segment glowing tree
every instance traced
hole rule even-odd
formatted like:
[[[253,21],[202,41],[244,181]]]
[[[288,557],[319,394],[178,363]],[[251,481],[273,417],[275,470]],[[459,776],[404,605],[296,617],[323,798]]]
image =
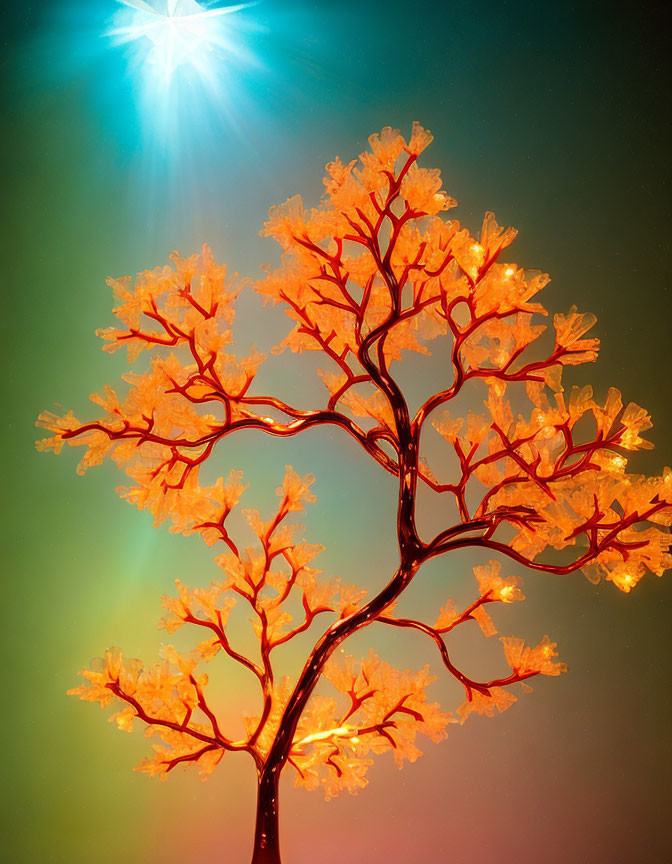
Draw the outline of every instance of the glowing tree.
[[[502,560],[553,575],[583,571],[593,583],[605,578],[627,593],[648,570],[659,575],[672,564],[669,527],[672,523],[672,471],[651,479],[626,472],[627,454],[651,446],[640,434],[651,426],[649,415],[611,389],[602,405],[587,386],[562,389],[562,367],[594,361],[599,341],[585,335],[596,319],[573,308],[554,317],[550,335],[537,319],[548,314],[535,298],[549,279],[500,260],[516,234],[486,215],[479,238],[440,215],[456,203],[441,190],[439,172],[418,167],[417,158],[432,139],[417,123],[408,142],[389,127],[370,138],[371,151],[345,166],[337,159],[327,166],[326,195],[317,210],[305,211],[298,196],[271,210],[264,232],[281,243],[284,263],[254,286],[270,303],[283,305],[294,327],[274,352],[319,350],[328,366],[320,373],[329,394],[324,407],[300,408],[255,390],[255,375],[264,358],[256,353],[240,360],[228,352],[237,292],[205,246],[200,256],[172,258],[172,265],[112,282],[120,326],[100,331],[109,352],[126,345],[132,362],[145,350],[152,352],[150,368],[124,376],[130,387],[123,400],[110,388],[92,398],[104,415],[91,423],[43,412],[38,423],[54,434],[38,446],[58,452],[66,444],[87,448],[78,473],[110,456],[132,479],[121,495],[178,533],[199,535],[218,552],[219,577],[207,588],[190,588],[177,581],[178,597],[163,597],[168,633],[188,624],[201,639],[188,655],[166,646],[159,665],[145,667],[114,649],[83,674],[85,682],[70,693],[119,709],[113,718],[124,731],[137,719],[162,741],[137,768],[165,779],[176,765],[193,763],[207,777],[228,750],[249,752],[259,776],[253,863],[279,862],[278,782],[289,764],[299,785],[325,788],[327,797],[364,787],[372,755],[392,750],[397,765],[421,755],[414,742],[418,732],[439,741],[449,722],[462,722],[473,712],[490,716],[515,702],[511,687],[539,674],[556,675],[565,670],[547,636],[535,648],[512,636],[501,640],[511,673],[488,681],[474,680],[451,661],[449,632],[475,619],[487,636],[497,631],[485,607],[522,600],[519,577],[500,572]],[[256,510],[243,511],[259,543],[243,552],[226,523],[245,488],[239,471],[202,487],[198,474],[223,438],[250,428],[285,438],[319,425],[337,426],[398,481],[398,566],[374,596],[321,576],[310,564],[322,548],[299,538],[291,519],[312,498],[312,476],[302,478],[289,467],[279,489],[280,507],[264,522]],[[446,668],[464,687],[465,701],[450,715],[426,699],[429,670],[399,671],[372,654],[359,661],[333,652],[348,636],[374,623],[422,631]],[[467,547],[483,552],[484,562],[475,568],[479,594],[462,610],[449,600],[432,623],[394,616],[394,605],[424,563]],[[207,676],[197,667],[223,654],[243,665],[260,683],[258,715],[245,718],[246,734],[237,741],[227,734],[207,701]],[[427,343],[446,336],[452,370],[443,388],[412,413],[392,368],[406,350],[429,354]],[[322,622],[321,631],[296,681],[277,677],[274,649]],[[453,522],[428,540],[416,523],[416,497],[420,484],[452,503]],[[236,601],[250,605],[254,624],[253,650],[232,644],[226,621]],[[431,467],[421,455],[423,434],[431,424],[445,440],[445,465]],[[481,412],[452,417],[445,408],[469,385],[484,402]],[[315,689],[322,677],[332,686],[333,697]]]

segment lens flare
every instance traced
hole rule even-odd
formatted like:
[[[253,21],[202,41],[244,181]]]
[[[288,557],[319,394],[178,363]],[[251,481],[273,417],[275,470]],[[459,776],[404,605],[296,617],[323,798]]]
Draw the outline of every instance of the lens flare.
[[[175,73],[181,67],[192,67],[207,82],[211,83],[215,80],[217,60],[236,53],[236,46],[223,18],[228,15],[256,5],[256,2],[207,9],[194,0],[118,0],[126,9],[120,10],[115,19],[115,25],[109,34],[123,42],[135,43],[147,64],[164,84],[169,84]]]

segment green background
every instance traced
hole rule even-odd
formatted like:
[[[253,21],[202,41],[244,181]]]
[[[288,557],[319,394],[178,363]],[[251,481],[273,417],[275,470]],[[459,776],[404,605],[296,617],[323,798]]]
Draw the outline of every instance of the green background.
[[[460,203],[456,216],[475,231],[486,208],[521,231],[510,259],[553,276],[543,299],[547,309],[565,311],[571,303],[597,314],[602,350],[597,365],[576,370],[571,381],[592,382],[600,395],[612,384],[653,413],[655,450],[632,462],[651,474],[672,461],[670,298],[669,66],[664,53],[671,17],[667,3],[451,2],[266,2],[242,14],[250,26],[241,33],[253,62],[230,64],[222,78],[225,103],[178,116],[168,136],[139,94],[127,55],[103,37],[114,4],[54,2],[6,9],[3,25],[3,406],[3,798],[3,852],[15,864],[38,862],[160,864],[246,861],[251,847],[255,776],[250,762],[230,757],[204,786],[189,771],[160,784],[130,770],[149,746],[138,733],[126,738],[105,723],[100,710],[64,696],[80,668],[111,644],[152,662],[163,635],[153,628],[174,578],[205,585],[217,571],[199,540],[174,537],[116,497],[117,471],[107,464],[78,479],[71,452],[56,460],[33,450],[35,416],[56,402],[85,416],[88,393],[117,381],[125,360],[103,354],[93,330],[112,323],[106,278],[161,264],[173,247],[190,254],[205,240],[231,268],[255,278],[263,261],[278,261],[272,241],[257,236],[268,208],[298,191],[315,204],[321,192],[322,166],[337,154],[348,160],[365,148],[367,135],[390,123],[406,132],[416,118],[436,135],[423,164],[441,168],[446,188]],[[570,674],[540,681],[534,692],[497,719],[474,718],[400,774],[381,756],[364,793],[325,804],[320,793],[283,788],[282,827],[286,864],[430,861],[463,862],[659,862],[670,858],[670,582],[648,576],[630,596],[581,578],[527,574],[525,605],[499,610],[499,630],[537,640],[547,632],[558,641]],[[299,440],[272,442],[257,435],[229,441],[219,452],[217,469],[243,468],[251,485],[245,504],[268,509],[285,463],[316,474],[318,502],[305,517],[309,540],[327,546],[319,565],[330,574],[375,588],[394,567],[394,485],[337,433],[314,431]],[[417,607],[469,595],[466,559],[438,564],[417,579],[408,602]],[[413,667],[436,660],[423,638],[370,631],[353,642],[353,654],[374,646],[389,661]],[[266,350],[287,329],[280,313],[244,296],[237,340]],[[284,354],[267,377],[299,400],[319,391]],[[502,667],[496,647],[470,635],[455,648],[475,672]],[[233,677],[221,707],[232,723],[248,695],[246,681]],[[434,693],[451,710],[462,698],[436,665]],[[298,651],[285,656],[290,670],[302,661]],[[425,386],[440,387],[440,363]]]

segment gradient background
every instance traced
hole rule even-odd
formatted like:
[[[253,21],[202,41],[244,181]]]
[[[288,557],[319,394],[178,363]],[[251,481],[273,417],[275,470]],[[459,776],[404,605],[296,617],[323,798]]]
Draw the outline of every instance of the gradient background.
[[[222,101],[214,106],[188,88],[166,127],[158,106],[139,99],[138,78],[126,54],[103,37],[114,4],[52,1],[6,10],[3,25],[3,215],[4,488],[3,693],[3,849],[8,862],[195,864],[248,861],[252,836],[255,776],[249,759],[228,757],[205,786],[191,771],[160,784],[130,770],[148,747],[139,733],[127,738],[105,723],[101,711],[64,696],[79,668],[110,644],[153,662],[163,634],[153,628],[174,578],[205,585],[217,571],[201,543],[158,530],[114,494],[118,473],[108,464],[77,479],[72,452],[57,460],[33,451],[34,417],[57,402],[85,414],[88,393],[118,379],[124,358],[103,355],[93,329],[111,323],[111,297],[103,279],[163,263],[171,249],[194,252],[205,239],[232,268],[256,277],[260,262],[278,260],[273,242],[257,236],[269,206],[299,191],[313,204],[321,194],[321,167],[337,153],[349,160],[364,148],[367,135],[389,123],[408,131],[416,118],[436,134],[423,164],[441,167],[448,191],[461,203],[455,215],[475,231],[486,208],[521,230],[510,259],[552,273],[544,305],[563,312],[572,303],[596,313],[604,348],[597,366],[577,369],[573,381],[592,381],[601,395],[613,383],[654,415],[656,452],[643,454],[635,466],[654,473],[672,460],[670,290],[669,66],[664,55],[671,21],[668,3],[546,2],[266,2],[245,13],[239,40],[249,55],[222,73]],[[529,574],[526,604],[498,609],[500,630],[538,640],[546,631],[557,641],[571,673],[537,683],[535,691],[497,719],[474,718],[400,774],[381,756],[363,794],[325,803],[321,794],[283,787],[281,806],[283,853],[287,864],[430,861],[622,864],[671,860],[669,581],[647,577],[631,596],[584,580]],[[328,546],[319,563],[329,573],[376,588],[392,569],[394,488],[343,436],[318,430],[292,442],[238,437],[220,451],[218,471],[242,467],[251,483],[246,506],[268,507],[285,463],[316,473],[319,502],[306,516],[308,539]],[[472,591],[463,560],[438,563],[417,579],[405,609],[428,608]],[[414,667],[436,659],[421,636],[369,631],[351,645],[355,654],[372,643],[389,661]],[[239,344],[266,348],[286,330],[283,318],[250,297],[241,301]],[[454,650],[473,674],[503,672],[500,648],[471,633]],[[299,399],[318,391],[285,356],[266,379]],[[234,676],[234,687],[221,689],[222,711],[233,723],[247,695],[245,680]],[[462,697],[436,666],[435,696],[452,709]],[[284,659],[291,670],[302,658],[291,651]],[[440,386],[435,364],[427,386]]]

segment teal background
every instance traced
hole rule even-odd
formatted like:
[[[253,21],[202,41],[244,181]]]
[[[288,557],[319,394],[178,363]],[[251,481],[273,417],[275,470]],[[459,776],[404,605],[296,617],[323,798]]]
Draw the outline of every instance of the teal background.
[[[571,381],[593,383],[600,394],[612,383],[653,413],[656,450],[642,455],[634,467],[655,473],[672,460],[670,282],[669,66],[665,51],[671,16],[666,3],[452,2],[265,2],[241,15],[248,60],[222,74],[225,101],[215,104],[187,87],[169,135],[139,93],[136,67],[103,36],[114,4],[53,1],[3,12],[3,406],[3,785],[4,853],[11,862],[167,864],[246,861],[251,847],[254,783],[252,764],[231,757],[204,786],[190,772],[160,784],[130,771],[148,746],[139,734],[126,738],[104,722],[100,711],[64,696],[80,668],[111,644],[152,662],[164,634],[153,629],[174,577],[204,585],[217,573],[210,554],[195,538],[177,538],[125,504],[112,492],[120,477],[109,464],[76,478],[72,452],[56,459],[34,452],[34,417],[57,402],[85,415],[88,393],[117,382],[125,360],[104,355],[92,330],[111,323],[111,297],[103,279],[163,263],[173,247],[190,254],[206,240],[230,267],[254,278],[262,261],[278,261],[272,241],[257,237],[269,206],[299,191],[311,205],[319,200],[323,164],[338,154],[349,160],[365,148],[367,135],[389,124],[408,132],[415,118],[436,134],[423,164],[441,168],[447,190],[461,203],[455,215],[475,231],[486,208],[521,230],[510,259],[552,274],[543,302],[552,312],[576,304],[597,314],[602,350],[597,365],[576,370]],[[527,575],[525,605],[498,610],[499,630],[537,640],[546,632],[558,641],[570,674],[538,682],[533,693],[497,719],[474,718],[401,773],[381,756],[361,796],[325,803],[319,792],[282,789],[283,852],[287,864],[429,861],[624,864],[670,859],[670,581],[647,577],[630,596],[584,579]],[[327,545],[319,564],[330,574],[375,588],[393,568],[393,484],[337,433],[314,431],[299,440],[272,442],[257,435],[230,441],[217,455],[219,471],[242,467],[251,483],[245,504],[268,509],[285,464],[316,473],[318,502],[305,517],[309,540]],[[385,658],[403,666],[433,665],[439,677],[433,693],[450,710],[461,700],[422,638],[370,631],[353,641],[353,654],[375,646]],[[471,591],[466,559],[433,565],[414,585],[407,608],[430,608]],[[239,345],[269,348],[286,330],[282,315],[246,295],[240,302]],[[282,356],[265,379],[306,403],[320,389],[300,373],[300,361]],[[454,648],[475,673],[502,669],[498,647],[470,634]],[[229,670],[234,684],[220,687],[221,710],[232,724],[249,696],[246,680]],[[303,644],[283,658],[290,670],[300,665]],[[433,364],[429,385],[438,389],[440,364]]]

